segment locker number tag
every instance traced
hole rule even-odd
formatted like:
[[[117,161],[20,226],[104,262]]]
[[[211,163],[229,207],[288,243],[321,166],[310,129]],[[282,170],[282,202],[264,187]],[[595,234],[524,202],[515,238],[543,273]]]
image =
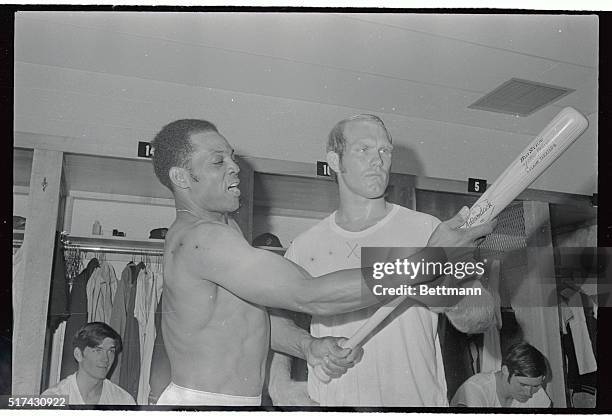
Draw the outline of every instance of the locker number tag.
[[[317,176],[331,176],[331,173],[329,165],[325,162],[321,161],[317,161]]]
[[[140,142],[139,140],[138,145],[138,150],[137,155],[138,157],[142,157],[151,158],[153,155],[152,147],[150,143],[148,142]]]
[[[483,193],[484,193],[487,187],[487,181],[483,179],[469,178],[468,181],[468,192]]]

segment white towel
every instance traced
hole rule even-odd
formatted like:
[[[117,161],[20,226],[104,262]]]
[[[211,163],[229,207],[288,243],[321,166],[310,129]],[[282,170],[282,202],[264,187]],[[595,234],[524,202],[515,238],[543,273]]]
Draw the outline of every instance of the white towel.
[[[480,372],[494,372],[501,369],[502,361],[500,330],[502,327],[502,318],[500,306],[499,286],[500,272],[500,260],[494,260],[489,273],[489,290],[495,299],[496,305],[495,315],[496,323],[489,328],[483,335],[483,344],[481,356]]]
[[[597,370],[597,363],[594,354],[586,323],[586,319],[584,313],[584,309],[581,307],[567,307],[571,310],[573,317],[569,321],[570,328],[572,333],[572,339],[574,346],[580,376]]]

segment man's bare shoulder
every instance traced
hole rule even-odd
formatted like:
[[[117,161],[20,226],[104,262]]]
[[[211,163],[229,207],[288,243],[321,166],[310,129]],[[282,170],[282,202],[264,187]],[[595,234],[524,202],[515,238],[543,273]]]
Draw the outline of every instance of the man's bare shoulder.
[[[227,244],[236,244],[243,245],[247,243],[242,234],[229,224],[224,224],[219,222],[205,221],[199,221],[191,227],[183,232],[180,238],[182,243],[188,245],[192,243],[194,248],[205,247],[217,247]]]

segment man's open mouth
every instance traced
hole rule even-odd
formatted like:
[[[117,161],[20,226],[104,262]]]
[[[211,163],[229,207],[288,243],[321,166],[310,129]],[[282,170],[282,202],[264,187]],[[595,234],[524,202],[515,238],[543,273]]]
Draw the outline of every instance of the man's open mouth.
[[[236,196],[240,196],[239,181],[235,181],[237,182],[233,182],[227,187],[228,191]]]

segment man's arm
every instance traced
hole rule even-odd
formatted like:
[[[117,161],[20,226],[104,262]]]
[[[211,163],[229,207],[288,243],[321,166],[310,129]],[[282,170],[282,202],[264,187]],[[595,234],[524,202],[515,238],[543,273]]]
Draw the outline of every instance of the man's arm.
[[[363,348],[345,349],[339,346],[339,342],[347,339],[339,337],[329,337],[317,338],[310,335],[308,331],[301,328],[288,316],[290,312],[279,310],[270,311],[271,325],[271,348],[276,351],[271,357],[268,391],[275,405],[318,405],[310,399],[306,390],[306,383],[291,379],[292,356],[303,359],[312,366],[319,366],[331,378],[338,378],[359,361],[363,353]]]
[[[292,357],[283,353],[293,349],[293,348],[278,344],[285,344],[302,340],[306,336],[311,336],[305,330],[299,331],[302,328],[297,327],[291,318],[283,315],[288,312],[280,310],[270,310],[271,330],[271,349],[277,351],[271,351],[268,382],[268,392],[274,405],[281,406],[314,406],[319,405],[308,396],[306,383],[296,381],[291,378]],[[292,332],[294,336],[287,337],[287,332],[281,330],[281,326],[290,327],[291,325],[295,326],[296,330]]]
[[[455,328],[462,332],[471,334],[478,333],[483,333],[496,323],[496,311],[500,306],[500,301],[498,293],[500,266],[499,260],[493,260],[491,267],[487,270],[488,278],[488,288],[483,287],[479,280],[472,280],[465,285],[469,287],[481,288],[481,295],[465,295],[455,306],[434,310],[434,312],[445,313],[449,320]]]
[[[296,325],[292,319],[283,315],[280,310],[270,313],[271,323],[271,349],[278,352],[302,359],[312,366],[321,365],[324,371],[332,378],[336,378],[342,375],[350,368],[354,366],[356,360],[360,359],[362,348],[349,349],[340,347],[338,343],[347,339],[340,337],[325,337],[319,338],[311,336],[309,332]]]
[[[367,286],[363,278],[361,269],[342,270],[314,279],[301,267],[273,253],[251,247],[238,232],[223,224],[203,223],[192,229],[183,241],[176,261],[183,261],[183,267],[191,274],[216,283],[244,300],[269,307],[291,310],[316,315],[329,315],[351,311],[376,304],[378,301]],[[417,284],[433,280],[434,276],[418,276],[409,282],[402,278],[398,278],[393,282],[397,287],[401,284]]]
[[[239,232],[226,225],[213,223],[201,223],[184,237],[175,255],[189,273],[215,283],[245,300],[264,306],[291,310],[316,315],[330,315],[347,312],[369,306],[378,302],[364,281],[361,269],[340,270],[314,279],[301,267],[273,253],[251,247]],[[432,235],[429,246],[447,247],[466,246],[474,247],[474,241],[492,231],[492,224],[487,224],[467,229],[458,229],[455,223],[462,224],[461,215],[459,214],[452,219],[439,225]],[[418,275],[409,280],[402,278],[386,278],[387,285],[398,287],[403,284],[414,285],[433,281],[438,276]],[[440,251],[430,247],[413,255],[412,261],[440,261]],[[371,271],[365,270],[365,275],[371,275]]]

